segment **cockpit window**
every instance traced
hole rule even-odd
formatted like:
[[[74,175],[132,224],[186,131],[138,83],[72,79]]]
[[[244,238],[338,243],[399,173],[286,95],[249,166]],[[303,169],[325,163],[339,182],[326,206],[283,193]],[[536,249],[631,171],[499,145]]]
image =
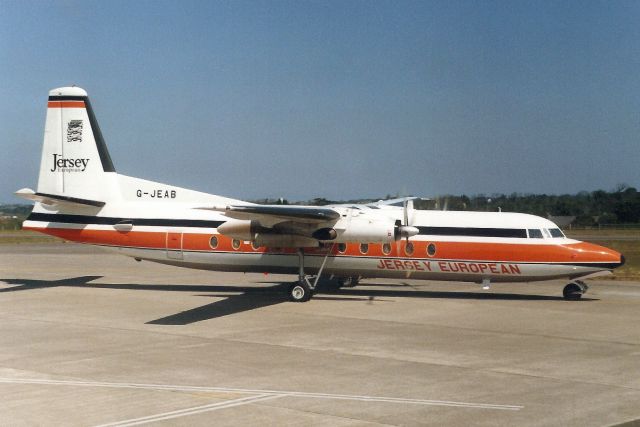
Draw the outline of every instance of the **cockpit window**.
[[[560,238],[565,237],[562,231],[558,228],[554,228],[550,229],[551,236],[555,238]]]
[[[542,230],[545,238],[551,238],[551,235],[548,229],[544,229]]]
[[[540,229],[528,229],[529,238],[544,238]]]

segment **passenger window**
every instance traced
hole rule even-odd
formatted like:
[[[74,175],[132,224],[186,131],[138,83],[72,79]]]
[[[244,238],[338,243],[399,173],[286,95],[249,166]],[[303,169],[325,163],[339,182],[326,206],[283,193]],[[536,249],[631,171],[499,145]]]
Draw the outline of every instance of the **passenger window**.
[[[550,229],[551,236],[555,238],[560,238],[565,237],[562,231],[558,228],[552,228],[554,229]]]
[[[530,229],[528,230],[529,238],[538,238],[542,239],[543,237],[542,233],[540,229]]]
[[[367,254],[369,247],[370,246],[366,243],[362,243],[360,246],[360,252],[363,254]]]
[[[436,251],[436,247],[434,243],[430,243],[427,248],[427,252],[428,256],[432,257],[435,255]]]
[[[407,242],[405,246],[405,254],[409,256],[412,256],[414,252],[414,246],[412,242]]]
[[[392,249],[390,244],[388,243],[384,243],[382,246],[382,250],[383,254],[388,255],[391,253],[391,249]]]
[[[341,253],[345,253],[346,251],[346,247],[347,247],[345,243],[339,243],[338,246],[338,252]]]

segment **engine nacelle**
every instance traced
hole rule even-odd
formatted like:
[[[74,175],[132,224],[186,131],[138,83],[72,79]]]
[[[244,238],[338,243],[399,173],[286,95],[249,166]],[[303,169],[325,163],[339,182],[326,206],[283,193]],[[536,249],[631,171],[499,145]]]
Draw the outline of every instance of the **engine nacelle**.
[[[385,221],[379,219],[352,218],[341,228],[337,223],[335,228],[320,228],[309,235],[305,235],[278,230],[261,226],[258,221],[244,220],[228,220],[217,228],[220,234],[236,239],[255,242],[257,246],[274,247],[318,247],[320,241],[339,243],[357,242],[362,243],[391,243],[398,239],[399,235],[396,225],[392,220]]]
[[[243,220],[229,220],[217,227],[219,233],[234,239],[245,240],[253,240],[255,234],[259,232],[262,227],[261,227],[257,221]]]
[[[242,220],[229,220],[217,227],[219,233],[230,238],[254,242],[257,246],[270,247],[319,247],[319,241],[315,238],[291,234],[282,234],[272,229],[261,226],[258,221]]]
[[[331,241],[335,240],[338,234],[336,230],[332,228],[322,228],[317,230],[312,233],[312,237],[318,240],[323,241]]]
[[[339,243],[355,242],[366,243],[390,243],[395,241],[395,223],[391,220],[387,221],[379,220],[372,220],[360,218],[352,218],[347,224],[345,230],[338,234],[337,238],[332,241]]]

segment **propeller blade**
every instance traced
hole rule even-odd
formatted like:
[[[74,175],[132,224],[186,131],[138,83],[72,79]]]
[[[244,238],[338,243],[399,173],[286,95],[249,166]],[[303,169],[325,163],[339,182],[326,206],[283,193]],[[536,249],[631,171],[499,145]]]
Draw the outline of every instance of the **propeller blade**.
[[[409,225],[408,222],[408,202],[406,198],[403,203],[403,214],[404,218],[403,225],[405,226]]]

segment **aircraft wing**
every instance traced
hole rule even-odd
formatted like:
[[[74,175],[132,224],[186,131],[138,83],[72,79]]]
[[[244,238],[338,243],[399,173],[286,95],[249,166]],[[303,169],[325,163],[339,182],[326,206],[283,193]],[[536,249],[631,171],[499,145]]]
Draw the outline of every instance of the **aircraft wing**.
[[[221,212],[230,218],[245,220],[258,220],[264,223],[275,223],[285,221],[301,222],[310,224],[326,222],[339,219],[341,214],[334,209],[322,207],[306,206],[274,205],[229,205],[223,206],[202,207],[197,209],[211,210]]]

